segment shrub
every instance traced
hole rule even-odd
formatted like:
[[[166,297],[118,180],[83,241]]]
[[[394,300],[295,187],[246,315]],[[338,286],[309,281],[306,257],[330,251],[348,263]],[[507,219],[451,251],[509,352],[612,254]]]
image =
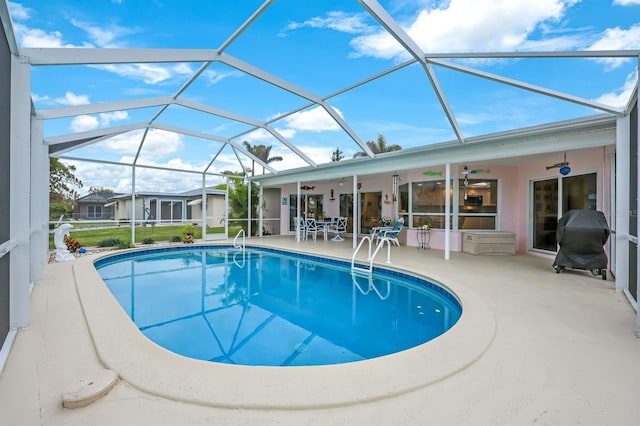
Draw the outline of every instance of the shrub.
[[[185,236],[188,235],[193,235],[195,232],[195,227],[191,224],[187,224],[183,226],[182,231]]]
[[[118,249],[127,249],[132,247],[130,242],[128,241],[121,241],[118,245]]]
[[[155,241],[151,238],[144,238],[142,242],[144,244],[153,244],[154,242]]]
[[[178,242],[182,241],[181,237],[177,235],[175,235],[171,237],[170,242]]]
[[[112,238],[108,239],[105,239],[98,242],[97,242],[96,246],[99,247],[114,247],[119,246],[123,242],[119,239]]]
[[[65,236],[64,239],[64,243],[66,244],[67,248],[71,253],[75,253],[81,246],[82,248],[82,244],[73,237],[69,236]]]

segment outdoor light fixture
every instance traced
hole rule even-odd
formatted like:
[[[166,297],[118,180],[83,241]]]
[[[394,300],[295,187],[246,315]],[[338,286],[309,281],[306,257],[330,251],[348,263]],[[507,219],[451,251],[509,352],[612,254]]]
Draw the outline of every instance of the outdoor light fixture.
[[[469,170],[467,166],[465,165],[462,172],[461,173],[464,177],[463,183],[466,187],[467,186],[469,182],[468,179]],[[466,193],[465,194],[466,196]]]

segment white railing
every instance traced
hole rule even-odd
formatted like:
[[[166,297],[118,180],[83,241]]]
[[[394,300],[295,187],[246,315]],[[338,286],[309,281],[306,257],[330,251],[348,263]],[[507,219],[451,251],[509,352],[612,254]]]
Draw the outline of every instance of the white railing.
[[[240,229],[235,237],[233,241],[233,246],[238,249],[241,248],[244,252],[245,248],[245,234],[244,229]],[[237,242],[237,241],[240,236],[242,236],[242,243],[240,246]]]
[[[391,243],[388,239],[382,238],[376,247],[376,248],[372,256],[371,252],[371,248],[373,240],[371,236],[367,235],[360,241],[352,256],[351,263],[351,270],[357,270],[366,272],[371,273],[373,268],[373,263],[376,256],[385,243],[387,243],[387,258],[386,263],[390,264],[391,262],[390,257]],[[368,268],[362,268],[355,265],[355,259],[358,253],[365,241],[368,241],[368,257],[367,259],[369,262]]]
[[[13,240],[9,240],[5,242],[0,245],[0,258],[1,258],[8,253],[15,247],[17,246],[18,242],[19,241],[15,239]]]

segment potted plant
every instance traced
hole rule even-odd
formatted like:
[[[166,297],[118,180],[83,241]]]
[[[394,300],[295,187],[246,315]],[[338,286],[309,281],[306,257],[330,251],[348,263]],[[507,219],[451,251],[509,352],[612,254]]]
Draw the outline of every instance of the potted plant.
[[[325,216],[326,216],[326,212],[324,211],[318,214],[318,219],[319,221],[323,221]]]
[[[392,225],[392,221],[393,219],[389,216],[382,216],[381,218],[381,222],[382,226],[386,226],[384,227],[390,226]]]
[[[190,224],[188,224],[183,227],[184,239],[184,243],[193,243],[193,236],[195,231],[194,227]]]

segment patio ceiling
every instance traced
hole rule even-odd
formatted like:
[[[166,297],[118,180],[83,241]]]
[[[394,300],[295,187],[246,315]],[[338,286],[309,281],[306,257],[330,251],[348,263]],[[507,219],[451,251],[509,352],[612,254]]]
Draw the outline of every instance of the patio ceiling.
[[[307,11],[305,2],[270,1],[244,1],[241,10],[216,3],[201,21],[193,20],[193,32],[213,28],[196,46],[182,45],[187,39],[155,39],[154,45],[142,47],[20,47],[19,55],[32,66],[32,90],[35,115],[44,122],[44,139],[51,155],[71,162],[82,161],[112,165],[217,175],[226,170],[254,170],[273,176],[292,170],[316,169],[321,173],[339,164],[330,162],[330,151],[340,149],[348,159],[358,152],[369,158],[407,157],[414,148],[466,145],[468,140],[482,141],[481,134],[499,134],[523,127],[602,114],[611,116],[624,115],[631,99],[608,105],[589,90],[589,81],[608,79],[611,92],[622,86],[621,76],[634,76],[640,50],[495,51],[451,52],[427,52],[409,33],[404,17],[390,1],[359,0],[345,4],[345,8],[360,17],[385,42],[399,45],[404,53],[385,59],[350,56],[354,38],[343,38],[325,30],[309,33],[287,23],[304,22],[323,14],[330,16],[333,8],[315,4]],[[134,81],[124,71],[146,67],[178,70],[169,82]],[[385,135],[389,144],[400,144],[408,153],[374,154],[366,142],[375,141],[378,135]],[[281,156],[283,161],[266,163],[245,148],[243,141],[274,147],[271,155]],[[47,101],[69,94],[87,94],[86,101],[63,107]],[[611,73],[596,64],[605,61],[627,61],[623,72]],[[576,87],[558,87],[556,73],[575,73]],[[496,115],[478,127],[470,116],[489,109]],[[267,31],[266,21],[277,21],[284,31],[276,36]],[[533,74],[527,64],[538,64],[545,60],[546,75]],[[511,110],[519,104],[528,117],[517,120]],[[87,78],[65,79],[65,74],[81,69]],[[296,37],[306,39],[307,47],[303,49],[288,43]],[[92,129],[82,128],[76,124],[91,117],[96,124]],[[407,117],[404,121],[384,119],[392,113]],[[339,67],[325,69],[329,54]],[[380,107],[375,111],[364,109],[373,103]],[[123,125],[114,117],[127,117]],[[91,92],[98,86],[107,91]],[[191,28],[180,28],[178,32],[189,32]]]

